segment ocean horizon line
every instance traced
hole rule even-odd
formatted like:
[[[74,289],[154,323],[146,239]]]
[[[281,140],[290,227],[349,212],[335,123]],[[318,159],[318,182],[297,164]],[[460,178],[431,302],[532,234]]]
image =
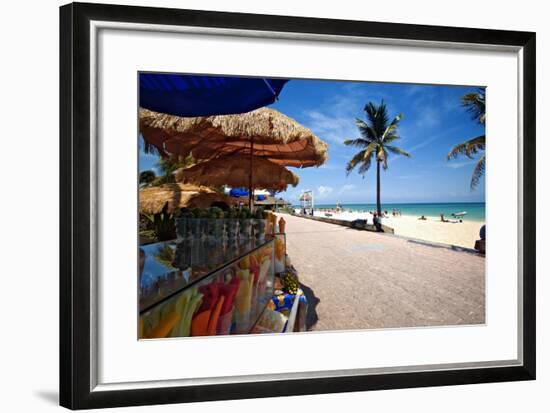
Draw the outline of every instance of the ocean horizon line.
[[[477,221],[481,222],[485,221],[485,212],[486,206],[485,202],[435,202],[431,203],[425,202],[414,203],[413,201],[408,203],[382,203],[382,210],[387,211],[389,215],[395,210],[399,211],[402,215],[438,217],[442,214],[446,217],[450,217],[454,214],[463,213],[462,218],[469,221]],[[365,213],[376,209],[376,203],[339,203],[343,210],[348,212]],[[323,209],[336,209],[337,203],[317,203],[313,205],[316,210]],[[301,205],[293,205],[293,208],[301,209]]]
[[[427,205],[446,204],[444,205],[451,204],[485,204],[485,201],[458,201],[456,202],[448,201],[426,202],[383,202],[380,204],[393,205]],[[343,206],[346,205],[376,205],[376,202],[325,202],[321,203],[316,201],[315,205],[335,205],[338,203]]]

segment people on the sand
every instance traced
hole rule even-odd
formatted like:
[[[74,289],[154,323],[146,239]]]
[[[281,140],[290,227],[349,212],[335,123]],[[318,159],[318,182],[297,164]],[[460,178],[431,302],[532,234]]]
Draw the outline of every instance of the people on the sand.
[[[479,235],[481,240],[485,240],[486,238],[486,225],[484,224],[480,229]]]
[[[445,219],[443,212],[442,214],[441,212],[440,217],[442,222],[449,222],[449,220]]]
[[[423,214],[422,216],[417,219],[421,220],[426,220],[427,219]]]
[[[376,229],[376,231],[381,232],[381,219],[376,212],[374,212],[373,217],[373,223]]]

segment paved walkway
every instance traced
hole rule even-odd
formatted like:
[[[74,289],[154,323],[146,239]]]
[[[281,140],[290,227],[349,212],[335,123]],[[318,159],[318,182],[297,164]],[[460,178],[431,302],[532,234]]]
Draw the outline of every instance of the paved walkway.
[[[485,258],[474,254],[389,235],[356,230],[336,225],[285,215],[287,223],[287,251],[292,263],[298,271],[299,277],[310,303],[308,318],[309,330],[357,329],[468,324],[485,323]]]

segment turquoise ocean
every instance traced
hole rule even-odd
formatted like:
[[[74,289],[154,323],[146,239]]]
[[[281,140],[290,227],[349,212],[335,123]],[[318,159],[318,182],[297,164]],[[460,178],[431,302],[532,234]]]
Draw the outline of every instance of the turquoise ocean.
[[[485,222],[485,203],[479,203],[382,203],[382,211],[387,211],[391,215],[393,209],[399,210],[403,215],[420,216],[438,216],[443,213],[446,217],[451,218],[451,213],[466,212],[464,220]],[[342,208],[346,211],[355,212],[367,212],[376,210],[376,204],[342,204]],[[336,208],[336,204],[315,204],[315,209],[332,208]],[[294,208],[301,208],[297,204]]]

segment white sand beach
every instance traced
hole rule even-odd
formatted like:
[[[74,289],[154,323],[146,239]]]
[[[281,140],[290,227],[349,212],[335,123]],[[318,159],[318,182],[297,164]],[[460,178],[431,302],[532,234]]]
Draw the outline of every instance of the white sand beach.
[[[382,223],[394,229],[396,235],[420,239],[428,241],[453,245],[469,248],[474,248],[475,242],[479,237],[479,231],[484,222],[464,220],[462,223],[452,219],[447,222],[442,222],[440,217],[430,216],[426,216],[426,220],[419,220],[417,216],[411,216],[405,215],[394,217],[390,215],[390,217],[382,219]],[[367,219],[368,223],[372,223],[372,217],[369,213],[347,212],[340,213],[332,213],[331,218],[351,221],[357,219]],[[325,213],[320,211],[315,211],[315,216],[325,217]]]

